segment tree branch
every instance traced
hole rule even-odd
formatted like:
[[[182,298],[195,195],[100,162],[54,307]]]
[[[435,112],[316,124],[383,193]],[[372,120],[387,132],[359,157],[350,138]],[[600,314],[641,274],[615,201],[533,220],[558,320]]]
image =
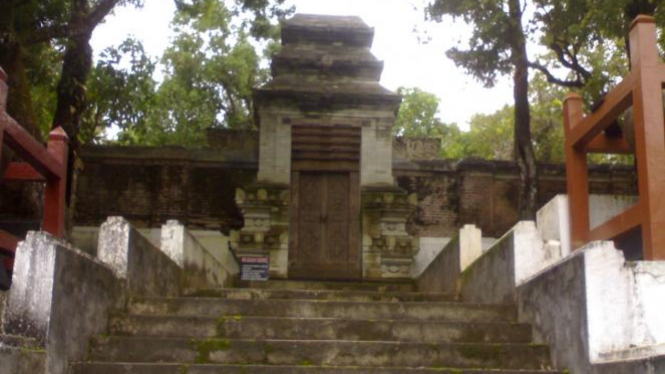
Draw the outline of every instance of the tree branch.
[[[539,63],[529,61],[528,66],[541,72],[546,76],[548,82],[553,83],[559,85],[563,87],[576,88],[580,88],[584,87],[585,83],[580,77],[579,73],[576,80],[566,80],[560,79],[556,77],[551,73],[547,67]]]
[[[64,25],[56,25],[44,28],[41,28],[35,31],[32,36],[27,39],[25,43],[29,45],[42,43],[50,41],[54,39],[68,38],[69,37],[77,34],[76,29],[73,25],[66,24]]]
[[[566,48],[562,47],[562,45],[557,43],[550,44],[550,49],[556,53],[557,59],[563,66],[575,72],[578,76],[582,76],[584,79],[588,79],[592,76],[591,72],[582,67],[577,58],[576,54],[572,53]],[[570,60],[566,59],[567,56]]]
[[[114,8],[121,0],[102,0],[92,12],[90,13],[85,22],[91,30],[95,28]]]
[[[54,39],[60,39],[80,35],[92,31],[113,9],[121,0],[102,0],[81,22],[57,25],[47,27],[36,30],[34,34],[26,41],[27,45],[47,42]]]

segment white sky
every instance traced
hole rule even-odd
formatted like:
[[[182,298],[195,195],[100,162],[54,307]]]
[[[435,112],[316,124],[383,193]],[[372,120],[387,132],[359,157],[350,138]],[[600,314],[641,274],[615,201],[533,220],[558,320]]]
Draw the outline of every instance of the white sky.
[[[377,57],[385,61],[385,67],[381,83],[385,86],[394,90],[401,86],[414,87],[436,94],[441,99],[440,118],[446,122],[456,122],[464,128],[472,115],[478,113],[491,113],[512,101],[512,90],[508,79],[504,77],[494,89],[487,89],[454,65],[445,55],[445,51],[454,46],[460,41],[464,43],[468,38],[469,27],[462,24],[453,25],[450,21],[439,24],[425,22],[422,10],[414,9],[413,3],[422,3],[422,0],[288,0],[299,13],[342,15],[357,15],[375,29],[375,38],[372,50]],[[119,45],[129,34],[142,41],[147,52],[157,58],[168,45],[171,35],[169,25],[175,8],[172,0],[145,0],[145,7],[141,10],[130,7],[117,9],[113,16],[108,17],[107,22],[96,29],[92,43],[97,54],[110,45]],[[428,44],[419,43],[416,28],[422,32],[426,31],[432,38]]]

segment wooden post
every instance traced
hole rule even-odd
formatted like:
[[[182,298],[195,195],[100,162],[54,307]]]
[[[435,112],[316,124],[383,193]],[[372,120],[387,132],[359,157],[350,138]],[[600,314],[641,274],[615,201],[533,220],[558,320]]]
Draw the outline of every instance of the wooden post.
[[[6,102],[8,93],[7,76],[3,69],[0,66],[0,117],[5,116],[6,106]],[[6,164],[3,163],[7,163],[11,160],[3,160],[4,148],[4,129],[0,124],[0,180],[2,180]]]
[[[633,93],[634,121],[639,194],[640,198],[639,204],[642,211],[642,222],[643,254],[645,260],[665,260],[665,200],[661,196],[665,183],[665,122],[663,113],[662,86],[662,78],[660,73],[663,69],[658,56],[655,18],[639,15],[631,26],[630,36],[631,58],[632,71],[637,74],[636,88]]]
[[[8,93],[8,88],[7,81],[8,77],[2,68],[0,66],[0,113],[4,113],[6,110],[6,104]]]
[[[57,237],[63,237],[65,233],[65,217],[66,201],[65,197],[67,184],[68,141],[68,138],[63,128],[59,127],[50,132],[47,149],[49,154],[60,164],[61,168],[58,178],[48,178],[46,184],[44,206],[44,213],[42,229]]]
[[[571,249],[574,250],[579,248],[587,243],[590,229],[589,218],[589,191],[588,172],[586,152],[582,149],[576,149],[573,145],[571,131],[583,118],[583,102],[581,97],[576,94],[569,94],[564,101],[563,107],[564,115],[564,124],[566,156],[566,174],[569,205],[571,237]]]

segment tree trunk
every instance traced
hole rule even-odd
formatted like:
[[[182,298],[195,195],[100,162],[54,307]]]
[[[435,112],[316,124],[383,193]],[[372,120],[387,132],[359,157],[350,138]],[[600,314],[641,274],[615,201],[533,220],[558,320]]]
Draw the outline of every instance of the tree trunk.
[[[630,42],[629,40],[630,26],[635,18],[639,15],[645,15],[654,16],[656,9],[661,1],[645,0],[633,0],[624,6],[624,31],[625,51],[630,67]]]
[[[51,128],[63,127],[69,138],[69,149],[66,196],[68,205],[67,214],[66,212],[68,232],[71,227],[75,200],[72,194],[75,189],[75,166],[77,161],[79,146],[78,136],[81,125],[81,120],[86,107],[86,82],[92,68],[92,49],[89,43],[95,26],[84,27],[85,31],[72,36],[68,39],[63,60],[62,72],[57,90],[57,104]],[[88,0],[72,0],[72,14],[70,20],[70,25],[82,25],[89,12]]]
[[[514,155],[519,171],[519,206],[520,220],[533,220],[537,209],[538,189],[537,166],[531,137],[530,122],[530,110],[528,96],[529,85],[528,68],[528,59],[526,51],[526,42],[522,24],[522,8],[519,0],[509,0],[509,9],[511,24],[511,56],[514,67],[513,81],[514,85],[515,118],[514,139]]]
[[[86,82],[92,67],[92,49],[89,43],[94,27],[90,27],[84,32],[70,37],[67,43],[63,60],[62,72],[57,91],[57,105],[52,125],[53,129],[61,125],[70,139],[70,145],[73,150],[77,149],[78,143],[77,139],[82,116],[86,106]],[[73,0],[72,14],[70,24],[74,25],[83,23],[89,11],[88,0]]]

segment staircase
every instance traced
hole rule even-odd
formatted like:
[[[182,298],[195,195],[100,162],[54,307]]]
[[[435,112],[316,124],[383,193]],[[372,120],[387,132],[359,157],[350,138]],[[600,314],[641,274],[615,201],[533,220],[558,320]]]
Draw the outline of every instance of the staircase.
[[[250,374],[356,374],[421,373],[458,374],[552,374],[548,347],[532,343],[531,326],[517,323],[515,307],[510,305],[473,305],[455,301],[451,295],[415,293],[411,284],[364,283],[360,284],[283,281],[271,281],[262,283],[246,283],[235,289],[186,291],[182,297],[171,299],[162,298],[133,300],[126,311],[111,318],[109,336],[97,336],[92,339],[88,362],[76,363],[70,369],[70,374],[201,374],[205,373]]]

